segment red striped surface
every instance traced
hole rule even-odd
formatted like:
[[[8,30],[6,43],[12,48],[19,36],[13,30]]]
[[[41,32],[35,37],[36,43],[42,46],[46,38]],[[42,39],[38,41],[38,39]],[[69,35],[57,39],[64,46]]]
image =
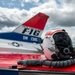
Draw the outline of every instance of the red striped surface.
[[[49,36],[50,35],[51,36],[56,33],[59,32],[65,32],[61,30],[53,30],[55,31],[50,31],[45,34],[45,36]]]
[[[0,54],[0,68],[8,68],[13,65],[17,65],[17,61],[20,60],[34,59],[42,59],[40,60],[45,59],[44,55],[36,54]],[[62,68],[56,68],[44,66],[39,67],[38,65],[38,67],[34,66],[29,66],[23,67],[23,69],[28,70],[37,70],[50,71],[54,71],[67,72],[75,72],[75,65],[73,65],[68,67]]]
[[[17,61],[21,60],[32,59],[38,59],[39,57],[38,58],[39,55],[32,54],[34,55],[30,54],[32,55],[28,54],[0,54],[0,68],[7,68],[13,65],[17,65]]]
[[[47,19],[50,17],[42,13],[39,13],[33,17],[21,25],[26,26],[38,29],[43,30],[47,21]]]

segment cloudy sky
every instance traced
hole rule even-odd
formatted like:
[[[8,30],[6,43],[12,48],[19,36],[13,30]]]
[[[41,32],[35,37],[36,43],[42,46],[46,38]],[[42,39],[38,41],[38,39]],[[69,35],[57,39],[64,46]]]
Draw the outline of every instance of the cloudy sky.
[[[8,31],[12,31],[14,29],[19,25],[26,21],[31,17],[39,12],[42,12],[48,15],[49,15],[50,18],[49,19],[45,28],[44,32],[42,36],[43,38],[44,33],[50,30],[59,29],[66,29],[66,30],[69,34],[71,36],[72,40],[75,40],[75,0],[0,0],[0,32]]]

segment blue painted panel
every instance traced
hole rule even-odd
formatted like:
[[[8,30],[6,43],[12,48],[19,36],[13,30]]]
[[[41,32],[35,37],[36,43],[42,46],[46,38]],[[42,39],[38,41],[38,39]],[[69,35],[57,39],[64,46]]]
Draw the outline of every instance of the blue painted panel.
[[[25,42],[30,42],[30,43],[34,42],[37,43],[41,43],[42,39],[39,37],[31,36],[23,34],[21,34],[13,32],[8,32],[10,33],[0,33],[0,38],[3,39],[13,40]]]
[[[19,71],[12,71],[8,70],[10,71],[6,70],[0,70],[0,75],[19,75],[18,72]]]

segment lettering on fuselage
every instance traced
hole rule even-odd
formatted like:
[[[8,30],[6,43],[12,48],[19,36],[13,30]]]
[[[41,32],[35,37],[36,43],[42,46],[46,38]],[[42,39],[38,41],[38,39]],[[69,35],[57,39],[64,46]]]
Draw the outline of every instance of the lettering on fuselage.
[[[37,38],[32,37],[31,40],[32,41],[38,41]]]
[[[28,40],[28,36],[23,36],[23,40]]]
[[[25,29],[21,32],[28,35],[36,36],[39,36],[40,34],[40,30],[33,29],[29,28],[23,28]]]
[[[35,37],[23,36],[23,40],[24,40],[28,41],[26,40],[32,41],[36,41],[37,42],[39,40]]]

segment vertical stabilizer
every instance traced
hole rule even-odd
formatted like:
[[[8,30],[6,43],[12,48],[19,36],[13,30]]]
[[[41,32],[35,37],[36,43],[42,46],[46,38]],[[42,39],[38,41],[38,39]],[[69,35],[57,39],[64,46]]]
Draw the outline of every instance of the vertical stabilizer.
[[[42,32],[42,31],[44,28],[46,24],[47,20],[49,17],[50,16],[48,16],[43,13],[39,13],[37,14],[27,21],[20,26],[16,29],[13,31],[15,32],[24,34],[34,36],[41,36]]]

